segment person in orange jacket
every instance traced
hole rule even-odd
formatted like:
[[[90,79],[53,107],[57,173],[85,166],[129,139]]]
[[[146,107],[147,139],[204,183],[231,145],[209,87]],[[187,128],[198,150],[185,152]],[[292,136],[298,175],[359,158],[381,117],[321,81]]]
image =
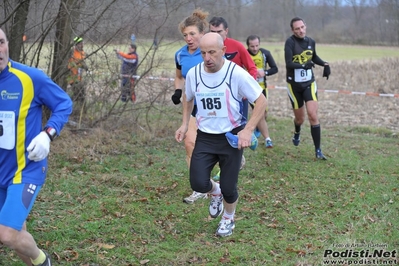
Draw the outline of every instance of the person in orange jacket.
[[[86,95],[86,90],[84,85],[82,81],[82,74],[83,70],[88,71],[88,68],[85,62],[86,55],[83,49],[83,39],[80,37],[74,37],[74,43],[75,43],[74,47],[71,51],[68,62],[68,69],[70,70],[69,74],[67,78],[68,85],[72,86],[71,87],[71,94],[72,92],[71,99],[75,102],[83,103],[85,99]]]
[[[122,52],[116,49],[115,51],[118,58],[122,60],[121,73],[122,78],[121,85],[121,101],[126,102],[130,100],[134,103],[136,100],[136,96],[134,88],[134,83],[136,79],[138,62],[138,55],[136,51],[137,47],[135,44],[130,44],[128,53]]]

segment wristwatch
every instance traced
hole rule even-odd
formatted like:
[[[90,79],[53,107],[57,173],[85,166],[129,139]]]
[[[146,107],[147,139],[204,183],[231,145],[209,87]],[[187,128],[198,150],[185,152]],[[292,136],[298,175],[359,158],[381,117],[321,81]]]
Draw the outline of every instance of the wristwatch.
[[[57,133],[55,129],[51,127],[46,127],[45,126],[44,131],[49,137],[52,142],[57,136]]]

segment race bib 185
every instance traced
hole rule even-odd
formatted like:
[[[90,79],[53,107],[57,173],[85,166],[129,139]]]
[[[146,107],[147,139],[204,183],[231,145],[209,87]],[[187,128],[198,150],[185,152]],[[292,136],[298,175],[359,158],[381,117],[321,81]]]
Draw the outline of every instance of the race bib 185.
[[[204,93],[200,92],[196,92],[195,94],[198,112],[199,115],[203,117],[227,117],[228,115],[226,100],[226,96],[224,92],[216,92],[214,93],[210,92]]]

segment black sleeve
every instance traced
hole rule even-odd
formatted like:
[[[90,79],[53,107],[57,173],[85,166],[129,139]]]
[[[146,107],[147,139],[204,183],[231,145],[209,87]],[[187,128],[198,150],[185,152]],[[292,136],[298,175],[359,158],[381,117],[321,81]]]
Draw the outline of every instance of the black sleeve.
[[[270,76],[276,74],[278,72],[278,68],[273,57],[272,56],[269,50],[263,49],[260,50],[266,55],[266,61],[267,61],[265,65],[268,65],[269,67],[269,69],[266,69],[264,70],[267,71],[267,76]],[[267,66],[265,67],[267,68]]]
[[[284,48],[285,60],[286,64],[286,68],[293,69],[299,69],[304,67],[302,65],[298,63],[294,63],[293,60],[294,47],[295,45],[294,41],[292,37],[291,37],[286,40]]]

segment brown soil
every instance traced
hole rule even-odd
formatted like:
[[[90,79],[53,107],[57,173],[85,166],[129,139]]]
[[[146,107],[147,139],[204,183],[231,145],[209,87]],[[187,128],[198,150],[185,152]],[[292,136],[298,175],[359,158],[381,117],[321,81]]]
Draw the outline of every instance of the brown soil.
[[[320,121],[323,126],[335,126],[339,125],[354,126],[370,126],[381,127],[396,131],[399,131],[399,98],[393,97],[373,96],[369,96],[353,94],[346,94],[322,91],[327,90],[359,92],[372,92],[382,94],[399,94],[399,90],[397,87],[399,83],[399,58],[394,58],[375,61],[337,62],[331,64],[331,75],[328,81],[322,77],[323,68],[317,66],[314,70],[319,91],[318,95],[319,99],[319,115]],[[269,90],[269,115],[275,117],[293,117],[291,106],[285,89],[281,88],[286,86],[285,79],[285,69],[280,68],[278,74],[269,78],[268,84],[278,86],[279,88]]]

